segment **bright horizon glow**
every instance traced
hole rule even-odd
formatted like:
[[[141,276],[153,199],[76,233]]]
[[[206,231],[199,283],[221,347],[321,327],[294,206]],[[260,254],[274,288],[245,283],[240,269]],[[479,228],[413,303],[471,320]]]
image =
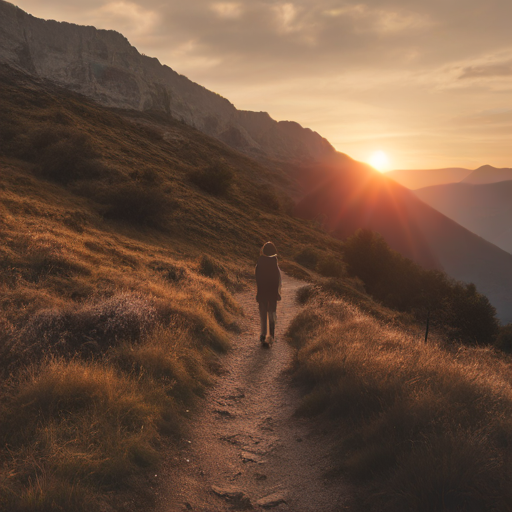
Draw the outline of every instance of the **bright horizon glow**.
[[[371,155],[367,161],[370,165],[380,172],[386,172],[389,168],[389,159],[385,152],[381,150],[375,152]]]

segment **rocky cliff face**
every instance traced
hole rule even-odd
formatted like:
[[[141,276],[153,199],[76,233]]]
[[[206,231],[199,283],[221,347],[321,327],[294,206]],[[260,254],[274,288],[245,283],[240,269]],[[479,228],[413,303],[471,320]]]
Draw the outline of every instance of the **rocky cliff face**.
[[[130,109],[163,111],[212,136],[246,153],[287,160],[320,160],[332,155],[335,151],[328,141],[316,133],[293,122],[277,122],[264,112],[239,111],[226,99],[189,80],[153,58],[142,55],[120,33],[66,23],[37,19],[9,3],[0,0],[0,61],[68,88],[92,98],[103,105]]]

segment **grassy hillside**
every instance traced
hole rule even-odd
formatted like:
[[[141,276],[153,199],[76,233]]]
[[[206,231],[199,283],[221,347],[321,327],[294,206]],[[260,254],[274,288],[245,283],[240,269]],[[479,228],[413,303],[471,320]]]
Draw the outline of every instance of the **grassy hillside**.
[[[259,164],[181,123],[164,116],[107,110],[71,93],[2,67],[0,71],[0,92],[3,114],[0,123],[0,327],[0,508],[11,511],[50,510],[97,510],[108,505],[117,508],[128,492],[134,510],[150,503],[151,481],[140,480],[158,463],[160,450],[169,449],[185,434],[189,418],[205,388],[214,381],[241,314],[232,294],[249,280],[261,244],[271,238],[284,256],[282,267],[308,274],[286,259],[308,244],[320,247],[326,255],[341,245],[315,228],[288,215],[292,202],[283,190],[294,190],[273,167]]]
[[[332,457],[337,469],[331,476],[349,478],[357,490],[350,506],[351,510],[383,512],[389,511],[448,512],[482,510],[509,511],[512,497],[510,483],[512,448],[512,412],[510,360],[491,349],[446,345],[442,336],[432,334],[427,345],[423,341],[423,331],[408,324],[394,312],[367,301],[349,299],[345,291],[326,285],[299,289],[298,299],[307,306],[291,323],[288,336],[295,349],[294,377],[304,387],[304,397],[299,413],[311,417],[336,437],[338,446]]]

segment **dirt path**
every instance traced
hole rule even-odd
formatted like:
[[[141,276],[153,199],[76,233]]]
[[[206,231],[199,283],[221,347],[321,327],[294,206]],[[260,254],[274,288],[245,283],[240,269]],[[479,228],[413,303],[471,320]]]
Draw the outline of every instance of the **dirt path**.
[[[204,409],[194,420],[189,442],[185,442],[178,458],[168,462],[174,469],[165,471],[158,477],[161,482],[157,508],[157,512],[171,512],[188,510],[204,512],[216,512],[260,507],[297,512],[335,512],[343,509],[342,490],[329,484],[323,476],[327,469],[329,448],[314,428],[314,422],[292,417],[300,398],[298,392],[291,386],[286,371],[291,361],[292,351],[283,338],[288,325],[299,310],[294,301],[295,291],[304,283],[283,275],[282,301],[278,305],[278,322],[276,326],[276,342],[271,349],[263,349],[259,343],[259,319],[254,289],[237,296],[246,314],[242,334],[235,337],[232,351],[225,359],[226,374],[221,377],[215,387],[209,391]]]

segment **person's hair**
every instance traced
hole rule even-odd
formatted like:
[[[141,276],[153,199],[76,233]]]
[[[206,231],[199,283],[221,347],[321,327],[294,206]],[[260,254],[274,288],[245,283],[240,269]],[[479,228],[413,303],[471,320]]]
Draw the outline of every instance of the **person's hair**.
[[[273,256],[277,254],[277,250],[275,246],[272,242],[268,241],[270,242],[265,243],[262,249],[262,253],[267,256]]]

